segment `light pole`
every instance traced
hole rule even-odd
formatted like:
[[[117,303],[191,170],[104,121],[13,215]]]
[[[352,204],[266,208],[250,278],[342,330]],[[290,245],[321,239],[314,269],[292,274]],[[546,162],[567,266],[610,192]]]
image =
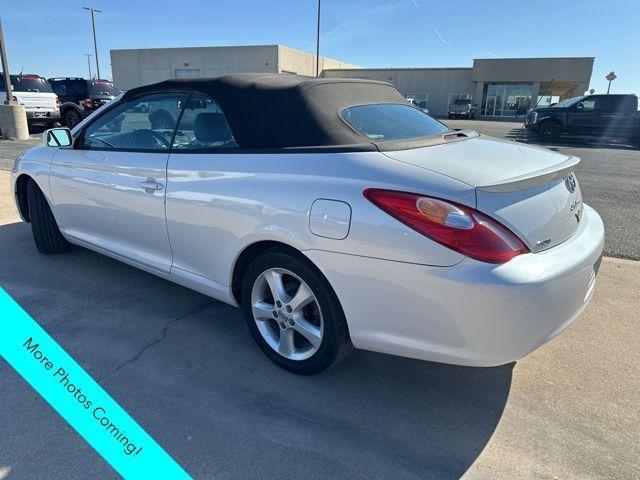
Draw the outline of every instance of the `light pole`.
[[[321,11],[321,0],[318,0],[317,15],[317,33],[316,56],[316,77],[319,77],[319,73],[320,58],[319,54],[320,50],[320,33]]]
[[[100,74],[99,65],[97,45],[95,26],[95,18],[94,13],[100,13],[101,11],[92,7],[84,7],[82,8],[91,12],[91,14],[93,33],[94,47],[96,64],[97,76],[98,80],[100,78]]]
[[[87,58],[89,75],[89,79],[93,79],[92,78],[91,66],[90,57],[94,55],[86,53],[82,55],[85,55]]]
[[[1,20],[0,21],[0,53],[3,75],[4,82],[5,84],[6,98],[4,103],[7,105],[12,105],[17,103],[13,99],[9,68],[8,67],[8,62],[5,48],[5,44],[3,34]]]

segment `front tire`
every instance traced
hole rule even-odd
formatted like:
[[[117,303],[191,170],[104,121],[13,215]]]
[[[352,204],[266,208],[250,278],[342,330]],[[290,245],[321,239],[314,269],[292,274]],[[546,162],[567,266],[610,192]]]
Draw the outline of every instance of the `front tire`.
[[[345,358],[352,349],[345,317],[335,293],[323,275],[303,257],[278,249],[273,249],[266,252],[251,263],[245,274],[242,285],[242,307],[245,319],[254,339],[265,355],[282,368],[297,374],[306,375],[316,374]]]
[[[548,142],[552,142],[556,141],[559,137],[561,132],[560,126],[554,122],[544,122],[539,128],[538,135],[540,140]]]
[[[62,235],[47,201],[44,195],[34,181],[30,180],[27,186],[28,204],[29,214],[34,241],[39,252],[45,254],[51,254],[62,253],[70,248],[70,244]]]

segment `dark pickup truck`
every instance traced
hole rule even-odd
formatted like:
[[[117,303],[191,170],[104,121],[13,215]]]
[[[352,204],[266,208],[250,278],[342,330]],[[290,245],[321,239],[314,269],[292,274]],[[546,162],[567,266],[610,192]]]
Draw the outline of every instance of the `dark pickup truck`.
[[[537,108],[528,111],[525,120],[525,126],[529,134],[538,136],[541,141],[556,141],[561,134],[619,138],[634,143],[640,143],[640,115],[638,111],[638,99],[635,95],[609,94],[598,94],[570,98],[562,101],[554,106],[546,108]]]

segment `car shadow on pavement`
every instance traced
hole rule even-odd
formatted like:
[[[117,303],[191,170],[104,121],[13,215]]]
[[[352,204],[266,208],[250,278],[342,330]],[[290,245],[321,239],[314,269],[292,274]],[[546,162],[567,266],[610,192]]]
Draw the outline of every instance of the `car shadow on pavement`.
[[[638,150],[640,147],[625,143],[624,141],[605,137],[598,138],[569,136],[562,136],[557,140],[553,142],[540,141],[537,137],[529,137],[525,128],[515,128],[508,131],[505,136],[506,139],[514,140],[519,142],[535,144],[553,150],[553,147],[582,148],[601,148],[625,150]]]
[[[319,375],[301,378],[271,364],[252,341],[239,310],[85,249],[75,248],[64,254],[44,257],[35,250],[28,224],[18,223],[0,226],[0,285],[162,445],[195,478],[350,478],[389,479],[458,478],[471,466],[490,439],[502,415],[510,390],[513,364],[492,368],[466,368],[356,351],[340,364]],[[57,423],[9,426],[0,439],[0,451],[6,452],[16,477],[63,467],[47,463],[76,448],[79,437],[55,431]],[[91,454],[67,457],[66,471],[85,474],[104,467],[101,459]],[[28,436],[30,442],[13,453],[12,435]],[[6,382],[0,403],[16,396],[10,389],[20,381]],[[11,403],[18,415],[32,416],[26,405]],[[25,429],[38,429],[38,434],[25,435]],[[33,453],[47,450],[46,456]]]

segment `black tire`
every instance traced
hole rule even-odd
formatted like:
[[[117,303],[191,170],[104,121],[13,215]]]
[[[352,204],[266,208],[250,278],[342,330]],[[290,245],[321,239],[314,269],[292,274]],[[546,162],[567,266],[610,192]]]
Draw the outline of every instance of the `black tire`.
[[[69,108],[64,114],[64,125],[71,129],[73,129],[76,125],[80,123],[82,119],[79,112],[73,108]]]
[[[37,248],[40,253],[49,254],[62,253],[70,248],[70,244],[62,235],[47,201],[40,189],[34,181],[30,180],[27,187],[29,215],[34,239]]]
[[[242,308],[246,322],[252,336],[265,355],[277,365],[291,372],[302,375],[311,375],[319,373],[342,360],[352,351],[353,346],[351,342],[345,317],[337,296],[328,282],[316,267],[303,257],[294,253],[276,248],[267,251],[253,261],[247,269],[243,279],[241,294]],[[321,311],[324,328],[320,345],[315,353],[305,360],[292,360],[283,356],[275,350],[267,343],[258,329],[252,312],[251,295],[254,284],[260,275],[269,268],[279,268],[288,270],[302,279],[312,291],[317,301]]]
[[[541,141],[552,142],[556,141],[559,137],[561,133],[561,127],[557,123],[548,121],[541,124],[538,130],[538,136]]]

